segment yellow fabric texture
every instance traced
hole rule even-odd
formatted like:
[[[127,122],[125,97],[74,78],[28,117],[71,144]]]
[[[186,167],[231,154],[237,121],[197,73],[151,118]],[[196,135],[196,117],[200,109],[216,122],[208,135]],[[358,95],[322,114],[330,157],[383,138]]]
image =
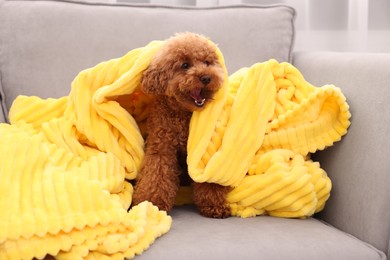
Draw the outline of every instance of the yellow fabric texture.
[[[319,88],[308,83],[297,69],[289,63],[279,63],[273,59],[238,71],[229,77],[229,85],[222,106],[213,108],[206,112],[194,113],[191,123],[187,160],[191,178],[197,182],[211,182],[233,187],[227,199],[232,211],[232,215],[246,217],[266,214],[281,217],[307,217],[323,209],[331,189],[331,182],[326,173],[320,168],[319,163],[309,160],[309,154],[332,145],[346,133],[350,123],[349,107],[340,89],[332,85],[326,85]],[[210,118],[214,120],[210,128],[203,128]]]
[[[104,62],[81,72],[72,83],[72,88],[68,96],[56,99],[20,96],[13,103],[9,116],[11,124],[0,124],[0,251],[0,259],[22,259],[41,258],[50,253],[60,259],[116,259],[131,258],[147,249],[155,239],[168,231],[171,225],[171,218],[147,201],[127,211],[131,203],[132,185],[126,180],[133,180],[139,171],[144,154],[144,123],[148,115],[148,108],[151,98],[140,92],[138,88],[142,74],[163,42],[156,41],[128,53],[122,57]],[[244,217],[266,214],[283,217],[305,217],[321,210],[329,196],[332,183],[319,165],[309,159],[309,154],[331,145],[347,132],[350,116],[345,98],[338,87],[330,85],[317,88],[306,82],[298,70],[290,64],[271,60],[238,71],[228,78],[225,69],[225,82],[212,101],[204,110],[194,113],[191,120],[187,160],[190,177],[197,182],[211,182],[233,187],[227,198],[233,215]],[[223,56],[217,47],[219,62],[224,66]],[[190,194],[187,189],[180,194]]]
[[[94,67],[81,72],[74,80],[69,96],[57,99],[44,99],[21,96],[16,99],[10,111],[11,125],[0,124],[0,259],[22,259],[43,258],[47,253],[59,259],[117,259],[132,258],[136,254],[141,254],[155,239],[168,231],[171,225],[171,218],[147,201],[127,211],[131,203],[132,185],[124,179],[134,179],[139,169],[143,154],[143,139],[134,118],[112,98],[118,95],[132,93],[139,84],[140,77],[161,43],[154,42],[145,47],[134,50],[120,58],[101,63]]]

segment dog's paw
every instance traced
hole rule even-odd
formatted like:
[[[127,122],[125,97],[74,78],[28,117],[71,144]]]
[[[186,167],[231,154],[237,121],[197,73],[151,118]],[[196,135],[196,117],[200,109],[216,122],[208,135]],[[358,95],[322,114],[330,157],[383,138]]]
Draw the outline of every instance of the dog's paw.
[[[201,206],[203,207],[198,207],[198,209],[203,216],[211,218],[216,218],[220,219],[227,218],[231,216],[231,212],[229,207],[227,206]]]
[[[164,200],[159,197],[151,196],[146,196],[142,198],[135,197],[133,200],[132,205],[133,206],[137,205],[144,201],[148,201],[158,208],[160,210],[168,212],[172,209],[174,205],[174,201],[170,202],[168,202]]]

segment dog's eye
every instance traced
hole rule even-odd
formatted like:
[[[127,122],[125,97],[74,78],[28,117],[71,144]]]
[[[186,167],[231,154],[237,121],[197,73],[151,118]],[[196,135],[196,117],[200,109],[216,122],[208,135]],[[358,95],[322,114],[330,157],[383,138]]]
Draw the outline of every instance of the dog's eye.
[[[210,62],[206,60],[205,62],[204,60],[204,64],[207,66],[211,65],[210,64]]]
[[[187,70],[190,66],[190,64],[186,62],[182,64],[181,67],[182,69]]]

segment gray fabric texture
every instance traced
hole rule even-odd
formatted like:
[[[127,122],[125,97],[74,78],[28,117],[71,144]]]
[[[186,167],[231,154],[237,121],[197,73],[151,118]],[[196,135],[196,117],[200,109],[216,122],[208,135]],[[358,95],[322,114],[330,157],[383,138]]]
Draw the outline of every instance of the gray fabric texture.
[[[0,107],[0,123],[5,123],[6,122],[4,114],[3,115],[4,112],[1,106]]]
[[[390,239],[389,241],[387,255],[389,259],[390,256]]]
[[[284,259],[294,260],[311,259],[321,260],[340,259],[368,260],[373,259],[386,259],[384,253],[350,235],[345,233],[314,218],[304,219],[286,219],[263,216],[254,218],[243,219],[234,217],[220,220],[201,217],[193,207],[186,206],[174,209],[170,214],[173,218],[173,225],[169,232],[155,241],[148,250],[135,259],[137,260],[178,259],[198,260],[203,259],[223,260],[236,259],[256,260],[261,259],[273,260]]]
[[[296,53],[294,57],[294,63],[308,81],[317,86],[332,83],[341,88],[347,98],[352,116],[350,130],[340,143],[317,154],[315,158],[327,172],[333,182],[333,188],[330,199],[327,203],[325,210],[320,216],[329,223],[370,243],[384,252],[388,252],[388,248],[390,236],[390,143],[390,107],[389,103],[390,95],[390,54],[365,54],[317,52],[315,53]]]
[[[5,107],[6,108],[5,104],[4,95],[1,82],[1,72],[0,74],[0,123],[2,123],[6,122],[6,120],[7,116],[5,112],[6,111]]]
[[[218,44],[225,57],[226,63],[230,73],[243,66],[250,66],[254,63],[274,58],[283,61],[290,61],[294,34],[293,23],[295,15],[294,9],[283,5],[266,7],[245,6],[210,8],[195,8],[108,4],[93,4],[53,1],[3,1],[0,11],[0,54],[0,67],[3,78],[3,86],[6,96],[6,105],[8,110],[17,94],[36,95],[43,97],[57,97],[67,95],[72,81],[79,71],[93,66],[102,61],[121,56],[131,50],[145,45],[152,40],[163,40],[178,32],[190,31],[204,34]]]

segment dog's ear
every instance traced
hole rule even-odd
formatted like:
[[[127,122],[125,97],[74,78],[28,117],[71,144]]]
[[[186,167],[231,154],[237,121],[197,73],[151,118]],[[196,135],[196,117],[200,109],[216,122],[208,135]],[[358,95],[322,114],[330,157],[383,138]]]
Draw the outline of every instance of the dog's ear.
[[[141,90],[146,93],[148,94],[155,95],[160,95],[165,93],[167,85],[168,77],[167,72],[162,68],[153,64],[151,64],[144,72],[141,81]]]

